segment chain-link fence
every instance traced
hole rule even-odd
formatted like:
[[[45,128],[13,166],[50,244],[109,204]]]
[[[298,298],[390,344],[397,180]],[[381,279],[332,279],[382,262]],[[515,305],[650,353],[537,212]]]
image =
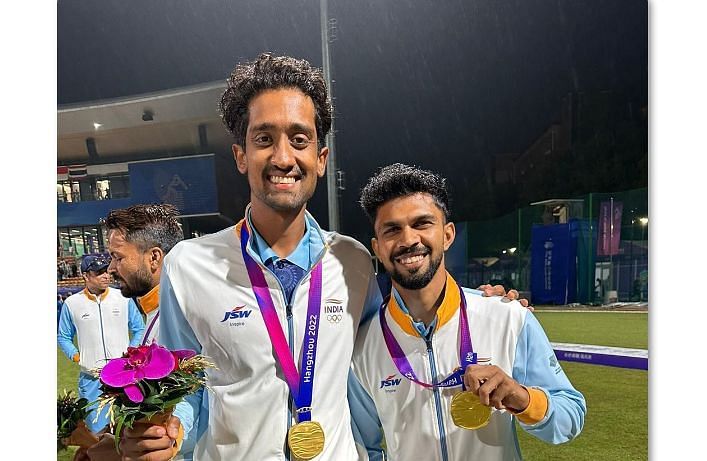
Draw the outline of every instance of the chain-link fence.
[[[553,282],[557,276],[562,281],[564,293],[560,300],[553,303],[583,303],[602,304],[614,302],[646,302],[648,298],[648,193],[646,188],[612,193],[593,193],[570,199],[547,200],[530,205],[494,219],[459,223],[457,239],[461,239],[466,256],[465,264],[452,265],[451,272],[466,286],[474,287],[483,283],[502,284],[507,287],[514,287],[541,301],[540,291],[545,288],[557,289],[557,284],[550,286],[550,270]],[[566,236],[567,250],[561,253],[565,258],[560,265],[555,261],[561,243],[556,237],[553,244],[547,244],[554,239],[550,236],[544,240],[545,249],[538,247],[544,243],[540,235],[554,229],[560,229]],[[535,237],[536,249],[532,244]]]

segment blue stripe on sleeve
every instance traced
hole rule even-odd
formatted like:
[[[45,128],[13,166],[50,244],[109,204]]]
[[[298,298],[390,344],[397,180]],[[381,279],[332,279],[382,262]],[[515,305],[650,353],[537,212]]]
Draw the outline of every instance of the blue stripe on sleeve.
[[[355,442],[359,445],[365,448],[371,461],[382,461],[384,458],[382,446],[383,446],[383,432],[381,423],[379,419],[375,405],[372,399],[359,382],[352,370],[349,370],[348,381],[348,398],[351,415],[351,423]]]
[[[64,354],[72,361],[73,356],[79,352],[73,343],[73,339],[76,333],[75,326],[72,319],[69,306],[65,303],[61,311],[57,336],[57,343]]]
[[[165,267],[162,271],[159,296],[160,322],[157,340],[159,344],[172,350],[179,349],[192,349],[199,355],[202,351],[202,347],[184,316],[178,302]],[[186,451],[188,447],[193,447],[198,437],[196,421],[203,420],[204,422],[208,421],[208,412],[202,413],[203,388],[187,397],[181,402],[177,404],[173,414],[179,418],[185,433],[182,451]]]

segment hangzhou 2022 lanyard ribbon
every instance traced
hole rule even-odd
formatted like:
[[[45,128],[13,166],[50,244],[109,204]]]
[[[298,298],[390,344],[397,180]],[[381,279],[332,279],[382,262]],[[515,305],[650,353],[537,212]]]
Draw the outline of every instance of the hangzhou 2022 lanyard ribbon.
[[[309,460],[321,453],[324,445],[324,434],[321,425],[315,421],[311,421],[311,408],[321,307],[322,279],[321,261],[312,270],[310,282],[307,316],[307,321],[302,349],[301,364],[302,370],[298,373],[281,325],[263,273],[260,267],[246,251],[249,235],[245,221],[241,226],[241,249],[250,281],[278,362],[282,368],[285,380],[292,394],[297,411],[298,424],[291,427],[288,433],[288,443],[294,455],[303,460]]]

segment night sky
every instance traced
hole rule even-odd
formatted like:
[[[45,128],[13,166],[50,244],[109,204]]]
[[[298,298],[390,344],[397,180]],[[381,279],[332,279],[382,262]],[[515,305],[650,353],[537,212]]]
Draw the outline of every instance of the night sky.
[[[398,160],[436,170],[449,178],[453,197],[463,197],[465,183],[483,180],[484,164],[496,153],[522,153],[558,116],[562,97],[569,92],[607,90],[647,105],[648,10],[644,0],[522,0],[358,1],[330,0],[329,16],[336,19],[336,38],[330,46],[337,134],[336,145],[339,167],[346,172],[347,189],[341,198],[343,232],[367,241],[367,223],[354,202],[365,179],[381,166]],[[263,50],[306,58],[316,65],[322,65],[318,0],[239,1],[195,0],[184,1],[144,0],[139,2],[62,0],[58,2],[58,104],[67,104],[130,95],[225,79],[238,61],[252,59]],[[309,207],[326,228],[326,183],[322,181]],[[456,219],[475,219],[467,214]]]

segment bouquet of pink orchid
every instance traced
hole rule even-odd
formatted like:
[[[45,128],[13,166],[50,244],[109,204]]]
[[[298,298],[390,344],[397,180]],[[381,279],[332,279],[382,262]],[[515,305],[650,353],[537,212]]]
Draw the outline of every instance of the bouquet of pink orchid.
[[[103,393],[98,401],[100,409],[110,404],[109,412],[111,429],[115,436],[116,447],[118,446],[122,429],[126,427],[131,429],[136,422],[165,423],[177,403],[186,396],[195,392],[205,384],[204,369],[215,366],[207,357],[197,354],[191,350],[179,350],[171,351],[153,342],[149,345],[128,348],[122,358],[111,359],[100,371],[99,376]]]

